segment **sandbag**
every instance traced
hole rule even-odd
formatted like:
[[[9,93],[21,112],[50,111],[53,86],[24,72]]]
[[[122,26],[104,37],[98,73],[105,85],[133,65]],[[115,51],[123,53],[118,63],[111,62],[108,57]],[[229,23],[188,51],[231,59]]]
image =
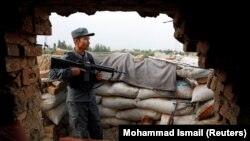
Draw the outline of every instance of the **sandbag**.
[[[46,111],[51,109],[57,106],[63,102],[66,101],[67,95],[67,89],[65,88],[66,89],[62,91],[55,95],[49,93],[45,93],[41,95],[42,102],[41,103],[41,107],[42,111]]]
[[[175,103],[179,102],[177,108],[175,112],[175,115],[185,115],[194,113],[194,105],[192,104],[190,104],[190,102],[186,100],[173,100],[157,98],[151,98],[153,99],[148,99],[136,102],[137,107],[145,109],[148,109],[156,111],[162,113],[167,114],[171,114],[175,109]]]
[[[101,103],[101,98],[103,97],[99,96],[96,95],[96,103],[99,104]]]
[[[141,121],[144,117],[148,117],[153,119],[155,120],[159,120],[161,116],[162,115],[158,112],[151,110],[145,109],[133,108],[135,109],[130,109],[122,111],[117,112],[116,117],[120,119],[123,119],[133,121]]]
[[[192,94],[192,98],[191,102],[200,102],[209,100],[213,98],[214,94],[214,92],[210,89],[208,88],[206,84],[202,84],[204,85],[197,85],[193,90]]]
[[[105,83],[105,84],[101,86],[96,89],[95,90],[95,91],[97,95],[106,96],[117,96],[129,98],[136,98],[137,94],[138,94],[139,88],[137,87],[132,86],[122,82],[119,82],[115,83]],[[101,84],[97,84],[95,85],[99,85]]]
[[[197,81],[198,84],[206,84],[208,79],[208,77],[204,77],[202,78],[198,78]]]
[[[101,124],[104,125],[110,125],[114,126],[125,125],[135,124],[136,123],[126,120],[116,118],[112,117],[110,118],[102,118],[101,120]]]
[[[193,114],[192,115],[178,116],[174,116],[173,119],[173,125],[220,125],[224,123],[221,121],[219,121],[219,116],[217,115],[211,117],[203,120],[196,120],[195,117],[197,115]],[[170,118],[170,115],[164,114],[162,114],[161,119],[157,124],[158,125],[168,125],[169,122],[168,122]]]
[[[176,84],[177,88],[176,86],[176,98],[191,99],[192,97],[192,93],[193,89],[191,87],[188,82],[182,81],[177,81]]]
[[[214,112],[214,99],[212,99],[210,100],[205,102],[205,103],[198,107],[197,111],[196,112],[196,119],[199,120],[205,119],[212,116]]]
[[[141,87],[138,93],[138,97],[137,95],[136,99],[144,100],[142,99],[155,98],[165,98],[174,97],[175,93],[174,92],[164,91],[159,91],[153,90],[142,88]]]
[[[136,106],[135,102],[136,103],[134,99],[131,99],[119,97],[102,97],[102,102],[101,102],[104,107],[106,107],[116,109],[127,109],[136,107]]]
[[[195,123],[195,116],[193,113],[192,115],[176,116],[173,117],[173,123],[171,124],[176,125],[191,125]],[[160,122],[157,124],[162,125],[169,125],[170,115],[168,114],[162,114]]]
[[[101,117],[115,117],[117,112],[117,109],[113,109],[105,107],[101,105],[98,105],[98,107],[100,114]]]
[[[220,115],[219,114],[215,114],[215,115],[209,118],[208,118],[201,120],[195,120],[194,124],[197,125],[221,125],[226,124],[221,120],[220,119]]]
[[[177,76],[185,78],[197,79],[200,78],[208,77],[210,73],[211,74],[214,71],[212,70],[199,68],[195,67],[187,66],[182,66],[180,64],[177,68],[176,72],[177,74]]]
[[[182,81],[177,81],[176,84],[176,91],[174,92],[164,91],[156,90],[152,90],[148,89],[140,88],[138,95],[136,98],[141,100],[151,98],[168,98],[185,99],[191,99],[192,97],[192,89],[188,82]]]
[[[44,112],[45,116],[55,124],[58,125],[63,117],[68,113],[67,106],[66,107],[66,102],[64,102],[54,108]]]

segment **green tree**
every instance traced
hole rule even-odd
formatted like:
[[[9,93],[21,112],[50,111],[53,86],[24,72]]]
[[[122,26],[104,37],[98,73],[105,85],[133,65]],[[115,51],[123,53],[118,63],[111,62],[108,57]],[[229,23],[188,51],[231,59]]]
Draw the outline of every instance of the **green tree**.
[[[94,52],[110,52],[110,47],[106,47],[105,45],[100,44],[96,44],[92,50]]]
[[[71,45],[67,45],[66,50],[73,50],[73,47]]]
[[[61,42],[59,39],[58,42],[57,47],[61,49],[67,49],[67,46],[65,41]]]
[[[146,57],[146,58],[150,56],[153,56],[154,55],[154,51],[150,50],[152,49],[147,50],[133,49],[134,50],[129,52],[129,53],[135,56],[140,55],[142,55]]]
[[[73,50],[73,49],[72,45],[67,45],[65,41],[62,41],[62,43],[59,39],[58,41],[58,42],[57,46],[55,42],[54,44],[54,48],[56,48],[56,47],[61,49],[68,50]]]

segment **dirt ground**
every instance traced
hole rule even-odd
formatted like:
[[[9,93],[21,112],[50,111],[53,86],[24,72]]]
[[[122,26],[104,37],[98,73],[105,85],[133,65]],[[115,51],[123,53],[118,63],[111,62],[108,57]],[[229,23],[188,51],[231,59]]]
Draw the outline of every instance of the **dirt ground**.
[[[117,127],[112,127],[110,128],[105,128],[103,129],[103,133],[104,139],[108,140],[109,141],[118,141],[119,139],[119,128]]]

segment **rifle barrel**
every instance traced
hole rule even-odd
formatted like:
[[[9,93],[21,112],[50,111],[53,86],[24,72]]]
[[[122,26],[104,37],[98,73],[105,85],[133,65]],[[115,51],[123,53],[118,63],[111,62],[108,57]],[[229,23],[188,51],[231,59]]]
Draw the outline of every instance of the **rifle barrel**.
[[[59,58],[52,57],[51,60],[51,69],[67,68],[72,67],[78,67],[84,69],[88,71],[92,70],[96,70],[112,73],[116,72],[117,73],[124,73],[125,75],[125,72],[123,72],[116,70],[113,68],[108,67],[94,64],[83,62],[76,62],[72,61]]]

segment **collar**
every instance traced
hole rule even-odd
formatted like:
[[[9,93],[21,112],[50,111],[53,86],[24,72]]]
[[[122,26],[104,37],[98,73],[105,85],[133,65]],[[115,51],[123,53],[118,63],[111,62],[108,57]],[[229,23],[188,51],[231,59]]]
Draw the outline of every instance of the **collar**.
[[[73,51],[75,55],[79,58],[85,58],[83,57],[87,56],[87,54],[86,49],[83,54],[81,54],[75,50],[75,47]]]

